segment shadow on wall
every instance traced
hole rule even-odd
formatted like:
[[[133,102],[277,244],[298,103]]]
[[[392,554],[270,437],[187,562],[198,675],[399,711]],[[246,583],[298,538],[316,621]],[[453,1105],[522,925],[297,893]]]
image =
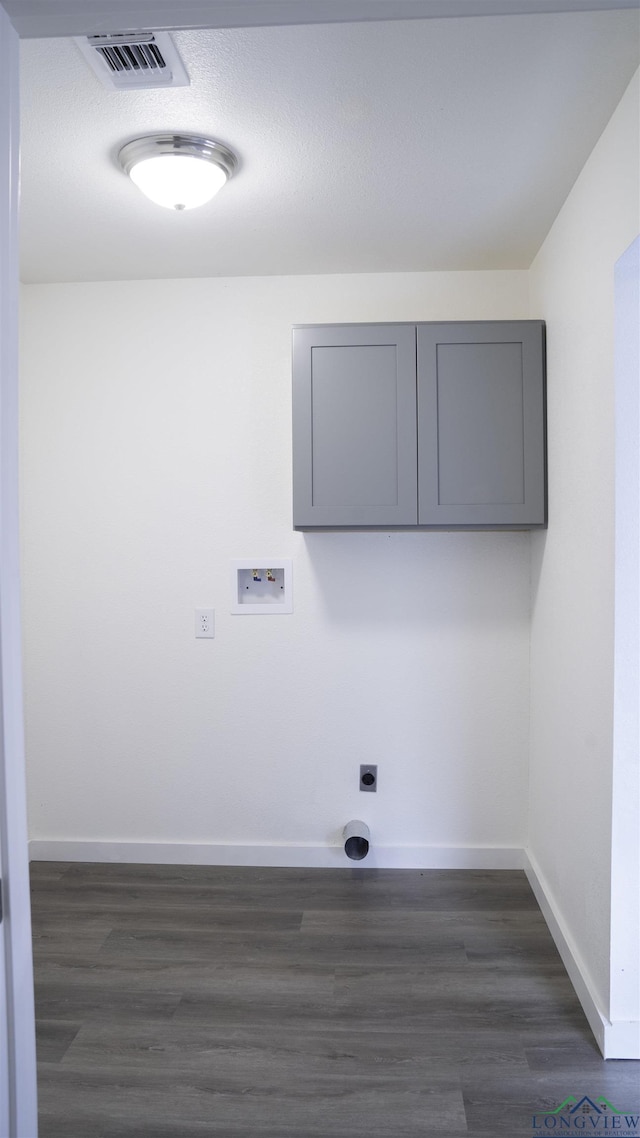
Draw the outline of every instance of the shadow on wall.
[[[530,534],[521,532],[348,532],[304,533],[310,571],[327,619],[345,624],[400,624],[434,630],[440,627],[495,627],[522,621],[523,603],[529,609],[529,562]]]
[[[316,605],[315,626],[324,628],[323,649],[312,665],[317,690],[322,691],[314,732],[320,737],[327,724],[339,724],[339,749],[359,762],[381,762],[381,794],[365,806],[378,809],[383,801],[393,824],[410,841],[466,845],[496,841],[519,844],[527,731],[529,636],[529,533],[517,532],[352,532],[304,532],[297,559],[300,574],[309,574],[308,603]],[[377,825],[377,814],[364,820]],[[360,795],[351,806],[357,811]]]
[[[545,553],[548,534],[548,530],[537,531],[531,535],[531,576],[530,580],[531,596],[531,611],[533,615],[535,610],[539,592],[545,559]]]

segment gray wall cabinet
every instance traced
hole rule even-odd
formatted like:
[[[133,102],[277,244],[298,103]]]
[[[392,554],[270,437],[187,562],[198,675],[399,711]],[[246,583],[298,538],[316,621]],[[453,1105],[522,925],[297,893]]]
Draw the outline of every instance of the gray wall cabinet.
[[[293,333],[293,418],[294,526],[298,528],[532,528],[546,525],[545,392],[544,324],[540,321],[296,326]]]

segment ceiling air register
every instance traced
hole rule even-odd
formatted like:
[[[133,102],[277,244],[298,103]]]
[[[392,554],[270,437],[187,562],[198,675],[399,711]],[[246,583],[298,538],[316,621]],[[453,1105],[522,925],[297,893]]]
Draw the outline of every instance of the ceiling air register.
[[[170,34],[166,32],[142,31],[136,32],[99,34],[83,37],[75,37],[75,41],[97,77],[106,87],[118,90],[131,90],[188,86],[190,82],[185,68]]]

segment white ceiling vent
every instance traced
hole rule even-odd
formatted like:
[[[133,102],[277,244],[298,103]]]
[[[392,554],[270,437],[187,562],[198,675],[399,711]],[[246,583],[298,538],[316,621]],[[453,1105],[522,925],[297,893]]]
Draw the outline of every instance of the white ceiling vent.
[[[168,32],[143,31],[139,32],[100,34],[84,37],[75,37],[75,41],[98,78],[107,87],[118,90],[188,86],[190,81],[171,36]]]

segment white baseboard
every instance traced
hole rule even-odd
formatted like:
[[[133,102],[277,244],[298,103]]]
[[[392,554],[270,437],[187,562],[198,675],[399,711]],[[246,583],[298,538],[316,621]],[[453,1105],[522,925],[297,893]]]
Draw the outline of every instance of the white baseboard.
[[[365,868],[523,869],[523,849],[512,847],[376,846],[372,843],[369,854],[362,862],[352,862],[346,856],[342,846],[290,844],[220,844],[76,841],[32,839],[29,844],[30,860],[152,864],[169,864],[309,868],[353,868],[358,866]]]
[[[612,1022],[608,1020],[602,1010],[590,977],[579,952],[566,926],[556,902],[539,866],[530,851],[524,851],[524,869],[530,884],[599,1047],[605,1059],[640,1059],[640,1026],[637,1022],[621,1021]]]

